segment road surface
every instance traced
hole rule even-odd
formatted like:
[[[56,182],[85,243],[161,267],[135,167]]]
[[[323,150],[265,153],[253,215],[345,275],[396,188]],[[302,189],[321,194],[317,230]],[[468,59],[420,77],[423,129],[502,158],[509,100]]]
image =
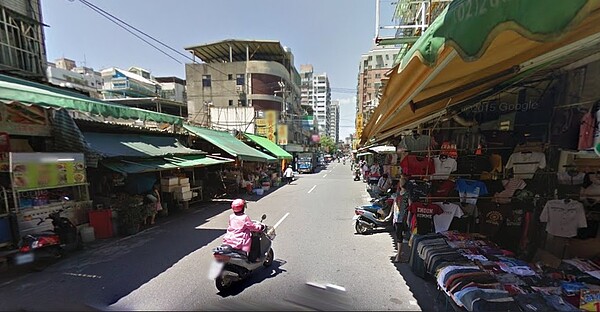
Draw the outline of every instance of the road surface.
[[[302,306],[309,309],[319,309],[317,297],[321,294],[329,295],[321,303],[337,304],[340,309],[363,310],[420,310],[417,301],[396,267],[390,260],[395,252],[392,237],[386,231],[366,236],[355,235],[352,224],[353,206],[369,202],[364,183],[353,181],[349,164],[331,163],[328,168],[314,174],[305,174],[291,184],[268,193],[258,200],[249,202],[247,213],[254,219],[259,219],[262,214],[268,215],[266,223],[272,225],[278,222],[277,237],[274,242],[275,261],[272,267],[264,269],[226,295],[218,293],[213,282],[206,278],[214,247],[219,245],[226,228],[229,213],[228,202],[208,204],[203,208],[172,217],[157,225],[136,235],[111,241],[64,259],[41,272],[28,274],[0,282],[0,300],[3,310],[79,310],[83,309],[120,310],[201,310],[298,309]],[[345,288],[332,293],[306,286],[307,282],[336,285]]]

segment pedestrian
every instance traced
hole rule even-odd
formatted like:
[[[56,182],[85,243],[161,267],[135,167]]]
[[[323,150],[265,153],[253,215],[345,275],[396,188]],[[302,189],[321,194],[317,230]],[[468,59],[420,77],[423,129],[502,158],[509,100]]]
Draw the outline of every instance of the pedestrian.
[[[290,184],[292,182],[293,176],[293,170],[291,165],[288,165],[288,166],[284,172],[283,175],[286,184]]]
[[[161,198],[160,194],[159,185],[155,184],[152,189],[150,193],[146,196],[150,201],[150,202],[147,206],[148,215],[144,221],[144,225],[145,224],[147,223],[147,219],[150,218],[150,224],[153,225],[155,224],[155,220],[157,212],[161,210],[162,210]]]
[[[365,160],[362,165],[361,169],[363,177],[364,182],[368,182],[369,174],[369,170],[370,170],[368,165]]]

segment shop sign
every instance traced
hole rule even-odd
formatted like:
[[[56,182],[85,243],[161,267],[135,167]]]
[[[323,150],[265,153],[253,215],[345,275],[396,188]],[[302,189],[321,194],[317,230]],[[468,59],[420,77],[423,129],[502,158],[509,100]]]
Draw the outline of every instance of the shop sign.
[[[0,132],[4,132],[13,135],[44,136],[51,136],[51,130],[46,109],[36,106],[28,106],[20,104],[2,104],[0,107]]]
[[[258,127],[263,127],[267,125],[266,119],[261,118],[259,119],[255,119],[255,125]]]
[[[265,127],[257,127],[256,130],[256,134],[262,136],[266,136],[267,134],[267,128]]]
[[[320,141],[320,136],[317,134],[313,134],[311,137],[312,141],[316,143],[319,143]]]
[[[85,183],[86,181],[86,175],[83,154],[49,153],[10,153],[10,168],[13,178],[13,188],[18,189],[30,189],[47,188]]]
[[[278,137],[277,144],[280,145],[287,145],[288,143],[288,126],[284,124],[279,124],[277,127],[277,139]]]
[[[265,111],[266,129],[266,135],[267,139],[268,139],[274,143],[277,143],[275,132],[277,124],[277,111],[273,110],[268,110],[270,111]]]
[[[580,291],[580,304],[579,309],[586,311],[600,311],[600,290],[585,289]]]

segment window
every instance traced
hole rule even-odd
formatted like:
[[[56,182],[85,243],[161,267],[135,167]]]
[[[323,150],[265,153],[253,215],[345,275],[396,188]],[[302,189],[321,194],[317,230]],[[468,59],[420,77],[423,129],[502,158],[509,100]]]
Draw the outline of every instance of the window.
[[[386,54],[385,57],[386,60],[389,60],[389,55]]]
[[[233,75],[232,74],[228,74],[228,80],[233,80]]]
[[[233,106],[233,100],[229,100],[228,103],[229,106]]]
[[[245,80],[244,75],[245,74],[237,74],[236,77],[236,85],[244,85]]]
[[[379,74],[375,74],[375,78],[381,78],[381,74],[377,73]]]
[[[211,75],[203,75],[202,78],[202,86],[205,87],[211,87]]]

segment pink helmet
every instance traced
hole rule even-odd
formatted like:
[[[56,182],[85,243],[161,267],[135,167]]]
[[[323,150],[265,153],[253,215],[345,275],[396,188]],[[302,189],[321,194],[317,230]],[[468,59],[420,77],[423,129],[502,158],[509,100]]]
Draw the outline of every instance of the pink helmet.
[[[246,201],[242,199],[236,199],[232,202],[231,206],[232,210],[236,213],[243,211],[246,206]]]

